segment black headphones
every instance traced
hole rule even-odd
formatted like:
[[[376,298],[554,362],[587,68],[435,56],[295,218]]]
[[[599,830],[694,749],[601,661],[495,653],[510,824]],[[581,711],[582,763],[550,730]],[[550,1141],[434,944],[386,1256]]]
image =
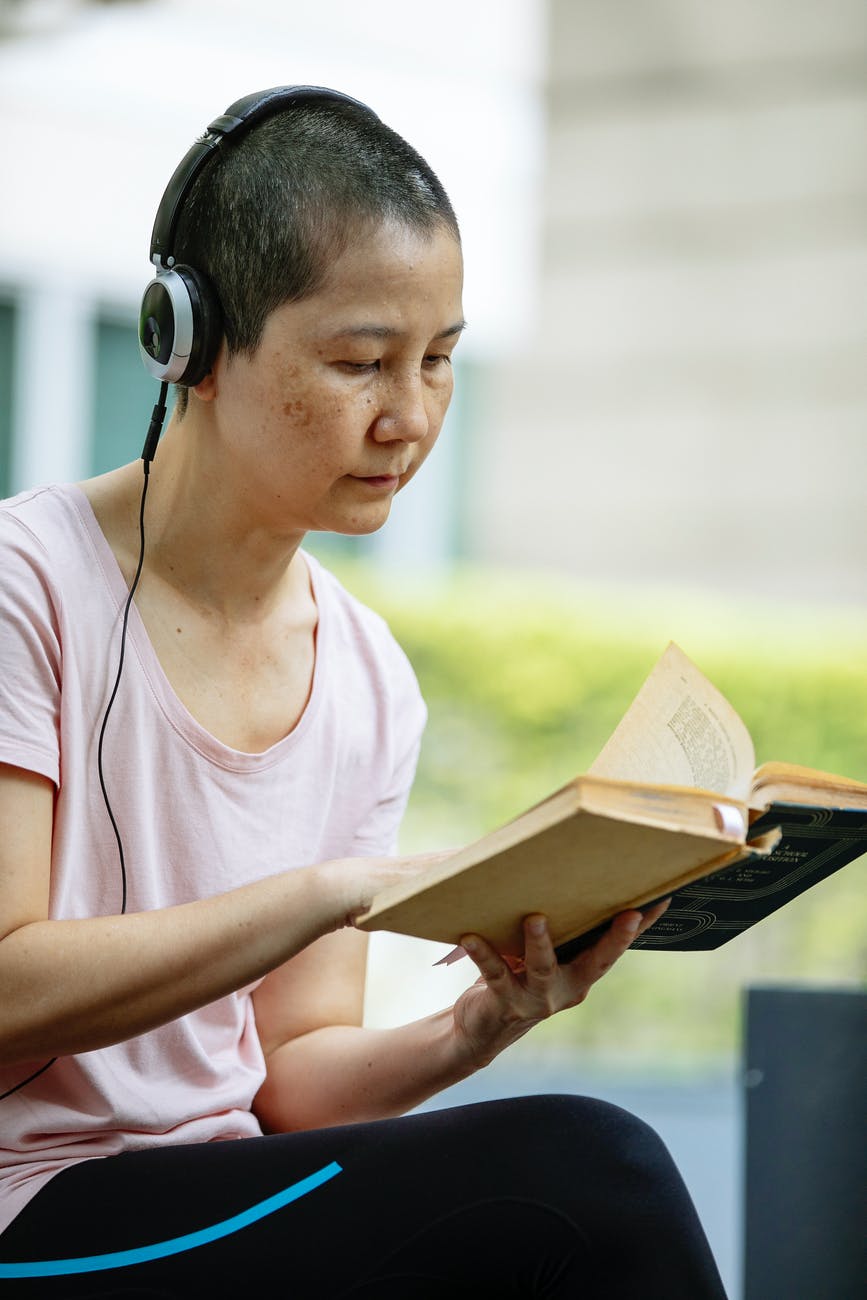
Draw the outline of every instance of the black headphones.
[[[236,141],[261,119],[290,107],[320,102],[343,103],[360,109],[379,122],[379,118],[366,104],[329,88],[310,86],[285,86],[249,94],[230,105],[226,112],[212,121],[202,136],[193,144],[172,175],[158,209],[151,238],[150,258],[157,272],[144,291],[139,318],[139,346],[146,370],[161,382],[193,386],[201,381],[213,366],[223,335],[223,312],[215,288],[204,273],[188,265],[177,265],[172,253],[180,211],[194,181],[209,159],[218,153],[226,141]]]

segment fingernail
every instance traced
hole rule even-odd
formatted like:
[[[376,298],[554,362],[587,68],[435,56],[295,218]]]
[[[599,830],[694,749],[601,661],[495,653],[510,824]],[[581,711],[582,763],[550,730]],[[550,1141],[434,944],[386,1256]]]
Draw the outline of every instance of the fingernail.
[[[631,915],[624,923],[624,928],[628,934],[636,934],[640,927],[642,919],[640,915]]]
[[[546,927],[546,922],[544,918],[539,917],[535,917],[528,922],[528,927],[531,934],[538,936],[544,934]]]

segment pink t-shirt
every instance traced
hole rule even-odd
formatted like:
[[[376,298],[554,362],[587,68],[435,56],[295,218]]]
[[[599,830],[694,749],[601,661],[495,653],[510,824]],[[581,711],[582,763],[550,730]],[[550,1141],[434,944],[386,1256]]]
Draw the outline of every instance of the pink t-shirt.
[[[106,784],[125,848],[129,912],[162,908],[222,892],[279,871],[336,857],[393,852],[415,768],[426,713],[412,669],[382,620],[350,596],[312,557],[306,556],[319,616],[311,699],[293,732],[262,754],[229,749],[201,727],[178,699],[163,672],[134,605],[131,611],[123,677],[107,728],[104,752]],[[50,901],[51,918],[83,918],[121,911],[121,879],[117,848],[100,791],[97,768],[98,734],[117,666],[121,610],[127,595],[123,577],[84,494],[75,486],[42,488],[0,503],[0,761],[41,773],[57,784]],[[249,1107],[265,1075],[250,993],[247,987],[173,1023],[108,1048],[60,1059],[39,1078],[0,1102],[0,1232],[51,1176],[77,1161],[136,1148],[256,1135],[261,1131]],[[0,1068],[0,1094],[28,1076],[44,1061]]]

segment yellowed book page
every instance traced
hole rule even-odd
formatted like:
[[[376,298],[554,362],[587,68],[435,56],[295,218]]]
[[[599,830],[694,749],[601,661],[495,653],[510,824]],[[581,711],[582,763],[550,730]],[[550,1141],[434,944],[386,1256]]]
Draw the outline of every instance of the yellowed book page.
[[[673,641],[658,661],[606,745],[589,769],[593,775],[617,779],[698,787],[748,800],[755,763],[754,745],[746,727],[734,709]]]
[[[794,802],[826,807],[867,808],[867,785],[853,779],[784,762],[767,762],[756,771],[753,783],[754,803],[757,808],[762,808],[773,802]]]

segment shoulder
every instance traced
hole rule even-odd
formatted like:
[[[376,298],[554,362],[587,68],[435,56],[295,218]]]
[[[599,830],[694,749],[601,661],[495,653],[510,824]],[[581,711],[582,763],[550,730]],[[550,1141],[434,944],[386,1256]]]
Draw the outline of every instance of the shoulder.
[[[392,632],[386,620],[378,613],[350,592],[331,571],[325,568],[316,558],[304,552],[322,618],[331,621],[330,632],[340,638],[342,642],[365,648],[412,672],[408,659]]]
[[[0,545],[5,549],[28,555],[35,561],[69,555],[70,544],[75,539],[82,539],[85,532],[77,500],[77,490],[71,485],[49,485],[29,490],[12,497],[0,500]]]
[[[423,708],[420,689],[410,661],[384,618],[346,589],[338,578],[312,556],[305,552],[319,609],[322,628],[332,648],[342,660],[345,668],[354,661],[371,680],[375,693]]]
[[[51,485],[30,490],[0,501],[0,593],[6,601],[31,606],[31,611],[48,606],[57,609],[73,592],[92,584],[96,555],[87,525],[84,499],[73,485]]]

